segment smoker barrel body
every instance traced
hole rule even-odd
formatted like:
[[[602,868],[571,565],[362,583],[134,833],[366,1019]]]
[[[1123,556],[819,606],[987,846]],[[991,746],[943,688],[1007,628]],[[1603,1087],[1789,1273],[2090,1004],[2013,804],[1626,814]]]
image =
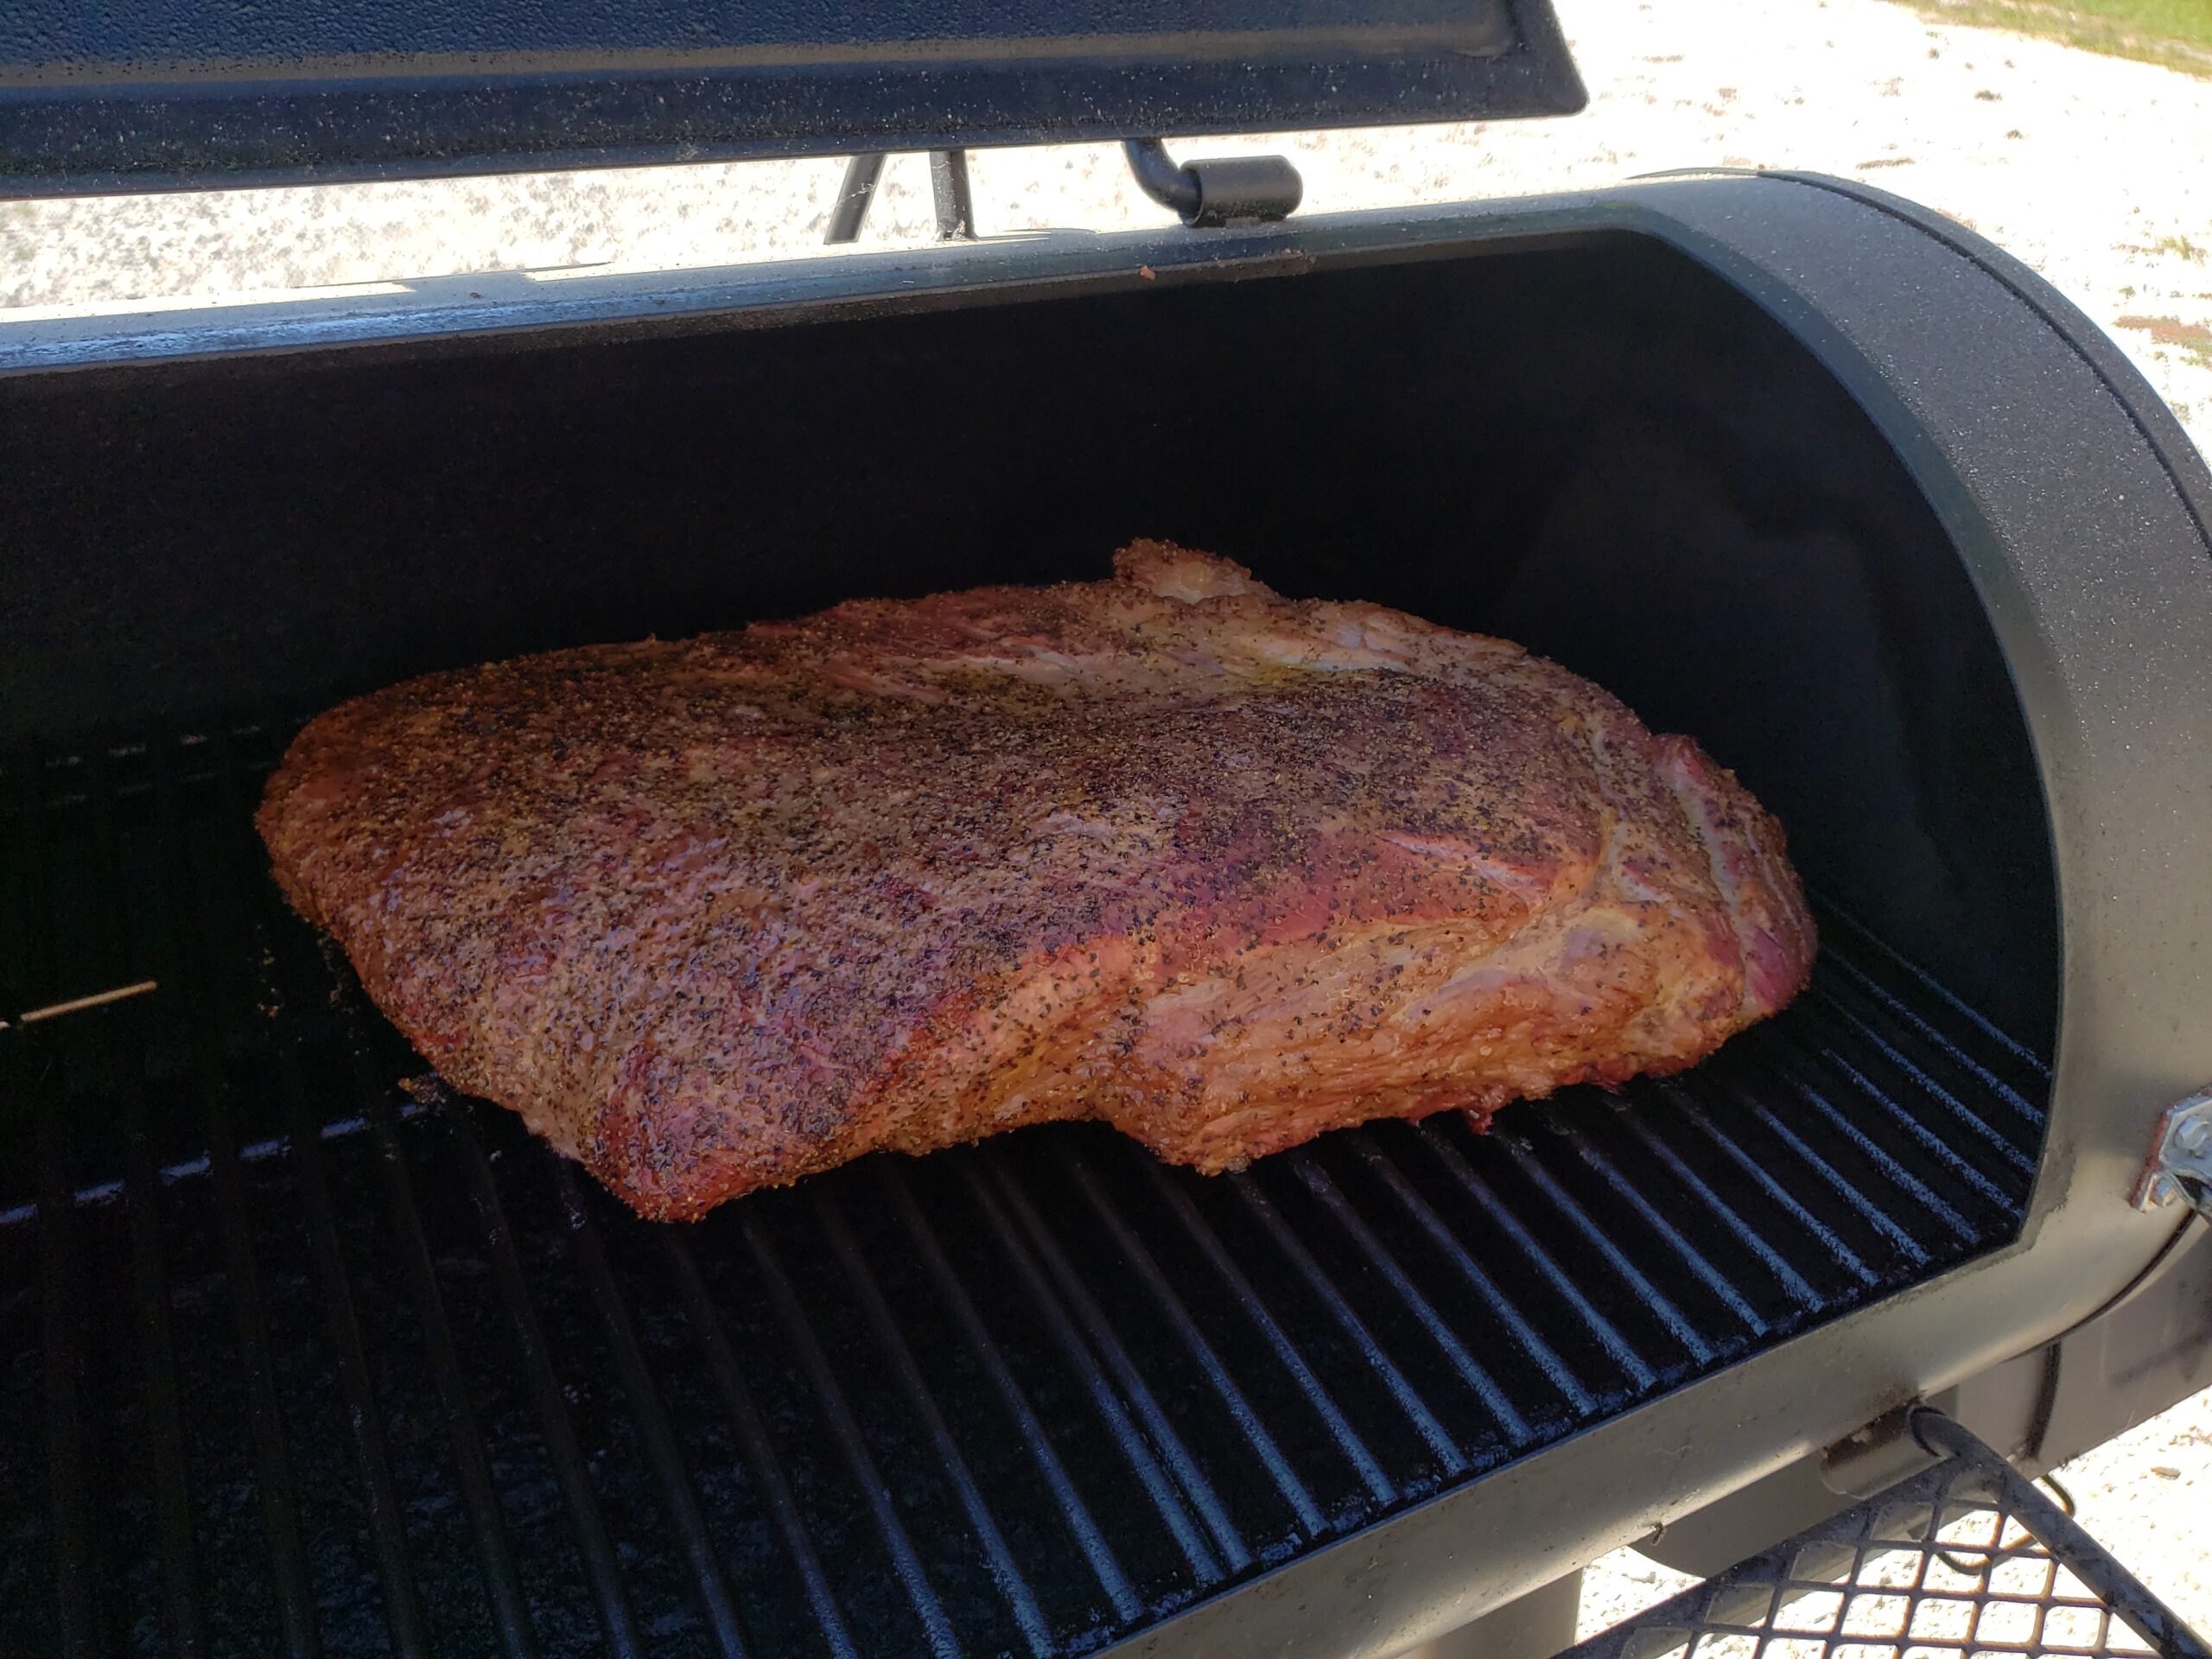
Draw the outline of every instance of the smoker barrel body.
[[[12,592],[0,671],[17,897],[22,1007],[169,950],[128,895],[161,893],[168,846],[236,956],[269,941],[289,1048],[212,1020],[217,1052],[196,1056],[164,988],[90,1036],[16,1033],[0,1231],[7,1402],[8,1645],[48,1648],[102,1618],[157,1630],[203,1591],[238,1618],[408,1627],[395,1573],[518,1615],[557,1649],[556,1604],[588,1635],[658,1607],[679,1642],[847,1627],[859,1650],[1391,1655],[2081,1324],[2135,1281],[2177,1229],[2126,1201],[2159,1111],[2210,1076],[2212,754],[2196,735],[2212,702],[2212,485],[2168,412],[2096,331],[2038,280],[1954,225],[1834,181],[1713,176],[1522,203],[1313,221],[1206,238],[1054,238],[726,273],[425,283],[417,292],[163,318],[44,321],[0,331],[0,449],[28,485],[2,504]],[[1778,811],[1827,916],[1830,975],[1804,1007],[1667,1090],[1535,1108],[1494,1141],[1337,1138],[1237,1185],[1160,1179],[1080,1128],[838,1176],[730,1207],[671,1268],[657,1233],[550,1179],[503,1118],[406,1110],[391,1033],[323,1004],[309,944],[252,883],[238,807],[299,714],[408,672],[553,645],[724,626],[863,594],[1096,575],[1111,545],[1141,533],[1219,548],[1290,593],[1365,597],[1522,639],[1616,690],[1656,728],[1693,732]],[[210,1263],[166,1317],[187,1372],[229,1344],[263,1369],[245,1439],[205,1450],[181,1413],[179,1470],[103,1498],[93,1448],[161,1421],[155,1312],[108,1328],[73,1289],[110,1250],[140,1274]],[[503,1558],[405,1510],[417,1483],[482,1503],[466,1450],[472,1410],[489,1427],[484,1481],[544,1469]],[[406,1399],[442,1305],[481,1341],[380,1452],[330,1406]],[[94,1578],[104,1502],[155,1538],[107,1606]],[[377,1155],[407,1166],[436,1251],[414,1257]],[[1469,1289],[1468,1262],[1541,1316],[1501,1336]],[[203,1091],[244,1115],[236,1175],[201,1122]],[[1566,1356],[1571,1406],[1527,1406],[1544,1344]],[[296,1466],[302,1543],[261,1568]],[[1222,1414],[1264,1435],[1231,1463],[1196,1428]],[[197,1456],[238,1471],[220,1526]],[[839,1552],[882,1549],[874,1585],[843,1583]],[[774,1342],[693,1342],[701,1312]],[[296,1143],[326,1121],[315,1175]]]

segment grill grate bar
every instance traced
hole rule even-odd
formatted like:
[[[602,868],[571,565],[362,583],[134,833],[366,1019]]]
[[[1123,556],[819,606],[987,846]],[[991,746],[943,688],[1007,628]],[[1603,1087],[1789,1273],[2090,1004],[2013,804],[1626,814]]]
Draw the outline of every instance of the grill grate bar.
[[[630,1409],[694,1579],[709,1624],[725,1659],[744,1659],[746,1649],[734,1602],[684,1464],[676,1434],[655,1388],[598,1234],[569,1162],[549,1152],[543,1155],[566,1219],[570,1242],[607,1335]]]
[[[1522,1256],[1571,1306],[1608,1354],[1638,1387],[1649,1387],[1656,1382],[1656,1373],[1635,1350],[1612,1322],[1601,1313],[1552,1255],[1500,1199],[1459,1151],[1428,1122],[1414,1123],[1413,1133],[1426,1146],[1441,1168],[1497,1226],[1506,1233]]]
[[[280,1062],[299,1166],[300,1184],[310,1224],[310,1244],[322,1291],[332,1345],[337,1354],[360,1478],[368,1499],[371,1533],[385,1594],[386,1613],[395,1649],[403,1655],[427,1654],[430,1649],[406,1541],[404,1525],[391,1476],[380,1411],[376,1402],[318,1142],[308,1112],[296,1056],[287,1052]]]
[[[544,1449],[568,1510],[608,1644],[623,1659],[644,1653],[613,1548],[609,1541],[558,1379],[550,1361],[507,1217],[483,1151],[462,1109],[439,1112],[470,1179],[471,1193],[514,1344],[530,1387]]]
[[[1960,1097],[1911,1058],[1844,1001],[1823,988],[1808,998],[1802,1022],[1822,1026],[1833,1033],[1842,1027],[1849,1032],[1849,1041],[1862,1043],[1893,1065],[1916,1088],[1942,1105],[1949,1118],[1961,1123],[2018,1172],[2032,1176],[2036,1163],[2027,1151],[1962,1102]],[[1843,1043],[1831,1039],[1821,1050],[1821,1057],[1840,1067],[1848,1064],[1840,1058]],[[1946,1162],[1973,1167],[1946,1146]],[[1852,1067],[1853,1080],[1864,1084],[1863,1073]]]
[[[1493,1315],[1505,1325],[1522,1351],[1535,1362],[1571,1408],[1580,1413],[1595,1408],[1595,1398],[1525,1314],[1499,1288],[1491,1275],[1481,1268],[1364,1127],[1344,1132],[1363,1159],[1408,1215],[1428,1236]],[[1440,1343],[1451,1342],[1446,1352],[1465,1352],[1440,1321],[1431,1332]],[[1427,1306],[1408,1283],[1404,1291]],[[1379,1240],[1370,1253],[1382,1259]],[[1506,1421],[1519,1421],[1517,1414]]]
[[[1726,1201],[1634,1112],[1622,1113],[1621,1118],[1643,1149],[1699,1198],[1706,1211],[1719,1220],[1734,1237],[1772,1273],[1789,1297],[1801,1306],[1811,1307],[1820,1300],[1815,1289],[1774,1246],[1744,1219],[1738,1206]],[[1847,1258],[1866,1276],[1864,1264]],[[1768,1184],[1777,1194],[1781,1190],[1768,1179]],[[1796,1213],[1804,1217],[1802,1206],[1796,1206]]]
[[[310,1112],[298,1048],[289,1045],[277,1050],[276,1066],[326,1318],[330,1342],[336,1354],[359,1478],[365,1497],[388,1626],[395,1649],[404,1656],[427,1655],[430,1648],[386,1445],[383,1415],[377,1402],[320,1148],[320,1127]],[[234,954],[258,965],[253,976],[261,1006],[273,1016],[282,1014],[284,1001],[267,966],[275,960],[265,932],[250,911],[232,912]],[[181,851],[175,749],[163,746],[150,756],[155,802],[162,845]],[[186,976],[189,1018],[199,1033],[215,1030],[219,1016],[206,992],[212,964],[198,961]],[[92,758],[102,835],[112,836],[113,785],[103,774],[105,760]],[[243,813],[235,766],[218,766],[217,783],[232,813]],[[256,890],[251,869],[227,871],[226,887],[249,893]],[[191,938],[206,942],[217,931],[204,925],[190,929]],[[188,961],[187,942],[179,938],[176,967]],[[140,1004],[118,1009],[121,1018],[136,1018]],[[120,955],[107,965],[120,973],[125,964]],[[121,868],[111,849],[104,861],[111,868]],[[207,1053],[207,1039],[195,1039],[195,1052]],[[226,747],[218,747],[218,760],[229,760]],[[174,893],[192,891],[180,883]],[[103,907],[114,913],[111,897]]]
[[[1325,1388],[1300,1355],[1179,1180],[1169,1177],[1160,1164],[1139,1154],[1141,1168],[1232,1294],[1236,1301],[1376,1498],[1386,1503],[1395,1498],[1397,1490]],[[1372,1342],[1349,1308],[1320,1276],[1317,1267],[1313,1275],[1334,1319],[1357,1331],[1371,1347]],[[1064,1154],[1071,1166],[1081,1168],[1072,1152]],[[1087,1171],[1077,1178],[1088,1180]]]
[[[149,1429],[162,1583],[163,1619],[171,1651],[181,1656],[205,1651],[206,1632],[199,1599],[192,1532],[192,1506],[184,1450],[177,1368],[156,1180],[146,1136],[144,1090],[134,1085],[126,1102],[125,1183],[130,1217],[133,1287],[140,1351],[140,1382]]]
[[[859,1655],[794,1500],[788,1480],[742,1376],[724,1328],[687,1244],[677,1231],[665,1229],[661,1236],[680,1300],[691,1328],[706,1355],[713,1379],[736,1432],[750,1471],[763,1493],[782,1541],[798,1568],[812,1611],[835,1659],[859,1659]]]
[[[1103,1590],[1122,1618],[1135,1619],[1143,1605],[1067,1472],[1022,1389],[949,1261],[906,1181],[885,1164],[880,1170],[880,1184],[915,1245],[924,1265],[1018,1428],[1026,1448],[1051,1489],[1070,1530]]]
[[[776,1315],[788,1336],[883,1540],[905,1594],[922,1625],[931,1651],[942,1659],[957,1659],[962,1647],[946,1611],[928,1580],[918,1554],[890,1498],[852,1410],[807,1319],[794,1290],[760,1223],[751,1210],[739,1209],[738,1221]]]
[[[39,1205],[51,1218],[39,1236],[44,1414],[60,1646],[71,1659],[99,1651],[92,1586],[96,1574],[85,1415],[81,1317],[73,1237],[77,1224],[67,1211],[67,1128],[61,1113],[39,1113],[35,1152]],[[18,842],[13,858],[16,906],[28,944],[24,969],[32,978],[23,1001],[44,1001],[55,979],[53,887],[48,876],[42,759],[27,756],[18,775]],[[10,1096],[28,1103],[35,1098],[34,1079],[60,1070],[51,1033],[35,1028],[17,1033],[9,1046]]]
[[[1793,1039],[1777,1040],[1769,1038],[1760,1046],[1776,1055],[1781,1070],[1797,1084],[1799,1099],[1820,1114],[1841,1136],[1878,1168],[1885,1178],[1918,1203],[1961,1238],[1972,1237],[1974,1229],[1961,1212],[1834,1104],[1829,1096],[1834,1092],[1808,1076],[1802,1046]],[[1871,1097],[1889,1111],[1894,1111],[1894,1103],[1879,1096]],[[1777,1052],[1787,1050],[1791,1058],[1783,1059]],[[1898,1114],[1910,1125],[1909,1115]]]
[[[1246,1172],[1237,1172],[1228,1177],[1235,1191],[1268,1233],[1271,1240],[1303,1277],[1389,1393],[1446,1471],[1455,1476],[1469,1469],[1469,1460],[1402,1371],[1394,1363],[1348,1301],[1279,1215],[1272,1203]]]
[[[1319,1535],[1325,1527],[1323,1516],[1306,1487],[1281,1451],[1274,1437],[1236,1382],[1145,1245],[1141,1243],[1078,1159],[1064,1151],[1064,1162],[1093,1210],[1223,1403],[1241,1433],[1310,1535]]]
[[[1738,1288],[1640,1192],[1584,1133],[1570,1131],[1555,1137],[1567,1145],[1583,1163],[1604,1183],[1610,1193],[1633,1211],[1669,1245],[1683,1264],[1755,1334],[1764,1334],[1769,1325]]]
[[[1329,1209],[1334,1219],[1394,1291],[1495,1419],[1510,1442],[1524,1442],[1531,1436],[1529,1424],[1503,1389],[1471,1356],[1318,1162],[1302,1148],[1291,1156],[1291,1167],[1308,1190]]]
[[[1516,1164],[1561,1217],[1592,1245],[1700,1365],[1711,1362],[1716,1351],[1691,1319],[1638,1268],[1625,1250],[1593,1222],[1585,1209],[1559,1183],[1531,1147],[1516,1147]]]
[[[48,1433],[61,1647],[66,1656],[95,1656],[100,1651],[92,1587],[96,1574],[85,1412],[79,1281],[72,1242],[77,1224],[67,1213],[60,1129],[50,1121],[41,1124],[40,1162],[41,1203],[53,1218],[41,1230],[42,1313]]]
[[[1072,1308],[1160,1452],[1156,1457],[1098,1370],[1073,1322],[1015,1232],[976,1163],[964,1169],[970,1193],[1086,1387],[1087,1391],[1201,1585],[1217,1583],[1224,1572],[1171,1486],[1159,1459],[1165,1457],[1182,1490],[1188,1494],[1232,1571],[1242,1571],[1252,1560],[1243,1538],[1101,1313],[1084,1288],[1019,1187],[993,1159],[987,1167]]]
[[[1721,1131],[1707,1112],[1671,1078],[1656,1080],[1656,1088],[1678,1111],[1680,1121],[1686,1122],[1805,1230],[1827,1255],[1862,1283],[1870,1287],[1878,1282],[1878,1274],[1847,1243],[1737,1141]],[[1661,1145],[1648,1126],[1638,1122],[1639,1130]],[[1721,1205],[1733,1214],[1733,1206]]]
[[[943,1416],[842,1213],[818,1185],[809,1193],[810,1207],[847,1273],[853,1292],[914,1414],[922,1424],[940,1465],[952,1483],[972,1530],[983,1548],[990,1573],[1034,1653],[1049,1654],[1052,1645],[1049,1626]]]
[[[321,1650],[311,1579],[301,1533],[297,1499],[274,1372],[267,1309],[251,1235],[251,1224],[227,1087],[219,1077],[208,1076],[204,1065],[200,1084],[210,1151],[212,1184],[232,1301],[236,1337],[245,1363],[249,1415],[255,1442],[258,1487],[286,1648],[297,1659],[313,1659]]]
[[[470,1514],[478,1561],[503,1649],[510,1659],[535,1659],[537,1645],[488,1459],[462,1376],[459,1357],[392,1112],[369,1080],[365,1058],[357,1051],[350,1057],[355,1094],[375,1141],[388,1214],[403,1246],[399,1255],[421,1328],[462,1495]]]
[[[120,1096],[132,1283],[141,1351],[140,1378],[154,1477],[157,1545],[161,1558],[162,1618],[175,1652],[197,1653],[205,1646],[191,1532],[191,1511],[156,1186],[148,1136],[146,1085],[136,1069],[115,1064],[117,1055],[143,1052],[148,1039],[144,1005],[135,1001],[106,1013],[116,1039],[99,1046],[104,1080]],[[126,922],[115,884],[105,884],[98,895],[100,966],[105,976],[127,978],[130,966]],[[94,835],[100,863],[108,869],[121,869],[111,787],[102,760],[95,757],[92,775],[104,786],[94,792]]]
[[[1955,1148],[1884,1089],[1878,1089],[1862,1069],[1842,1057],[1843,1042],[1812,1042],[1812,1033],[1792,1033],[1787,1039],[1797,1052],[1846,1076],[1853,1087],[1883,1107],[1883,1112],[1943,1165],[1993,1204],[2004,1204],[2004,1191]],[[1952,1122],[1961,1123],[2020,1174],[2035,1174],[2035,1160],[1961,1103],[1959,1098],[1854,1015],[1846,1015],[1841,1026],[1910,1078],[1914,1087],[1943,1108]],[[1836,1026],[1817,1006],[1808,1009],[1802,1022],[1836,1031]]]
[[[274,1364],[268,1308],[252,1239],[251,1212],[235,1123],[233,1090],[225,1074],[216,1017],[206,990],[215,965],[204,957],[210,940],[186,897],[195,889],[185,845],[169,817],[175,798],[155,791],[164,820],[166,927],[157,931],[156,947],[162,953],[161,981],[189,985],[194,1003],[181,1033],[206,1127],[210,1177],[236,1339],[243,1359],[248,1413],[254,1442],[257,1490],[285,1646],[296,1659],[313,1659],[321,1646],[311,1570],[306,1556],[294,1474]]]
[[[1959,1042],[1947,1036],[1922,1013],[1880,982],[1856,957],[1878,957],[1914,982],[1916,989],[1974,1027],[1978,1034],[2001,1046],[2012,1058],[2037,1075],[2048,1078],[2050,1064],[1854,922],[1846,924],[1852,934],[1853,951],[1835,953],[1836,966],[1842,976],[1974,1073],[1997,1096],[2017,1106],[2027,1125],[2040,1126],[2044,1110],[1986,1068]],[[1838,916],[1831,909],[1822,925],[1833,931]]]
[[[1753,1116],[1865,1221],[1888,1239],[1901,1255],[1919,1267],[1930,1260],[1930,1252],[1878,1205],[1769,1109],[1752,1090],[1744,1088],[1730,1076],[1726,1085]]]

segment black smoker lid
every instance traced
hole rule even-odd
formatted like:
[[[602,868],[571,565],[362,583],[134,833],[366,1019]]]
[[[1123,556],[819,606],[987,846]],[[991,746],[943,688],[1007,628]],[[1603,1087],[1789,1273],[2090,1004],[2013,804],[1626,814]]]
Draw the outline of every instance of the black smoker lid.
[[[117,6],[106,0],[16,0],[0,11],[0,195],[56,194],[1264,130],[1568,113],[1585,98],[1548,0],[1144,0],[1103,7],[1072,0],[175,0]]]

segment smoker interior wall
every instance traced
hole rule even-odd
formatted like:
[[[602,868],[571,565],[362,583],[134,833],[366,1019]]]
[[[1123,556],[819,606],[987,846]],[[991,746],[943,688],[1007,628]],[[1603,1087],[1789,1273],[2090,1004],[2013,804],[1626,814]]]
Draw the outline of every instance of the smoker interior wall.
[[[0,716],[10,741],[270,703],[307,708],[418,671],[552,645],[732,626],[857,594],[1100,575],[1120,540],[1163,534],[1236,556],[1287,593],[1366,597],[1518,639],[1608,685],[1657,728],[1692,732],[1779,812],[1809,879],[2026,1040],[2049,1044],[2055,990],[2053,888],[2040,792],[1999,651],[1945,534],[1884,439],[1813,359],[1774,322],[1681,254],[1624,234],[1421,264],[724,334],[402,357],[239,361],[0,385],[7,599]]]

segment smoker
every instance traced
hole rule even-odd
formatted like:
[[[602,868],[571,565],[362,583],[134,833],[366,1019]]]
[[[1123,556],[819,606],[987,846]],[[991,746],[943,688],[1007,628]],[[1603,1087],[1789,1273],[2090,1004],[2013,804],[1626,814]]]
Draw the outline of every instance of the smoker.
[[[1130,22],[942,1],[818,17],[788,8],[342,5],[275,17],[205,0],[124,17],[36,0],[0,44],[0,181],[17,195],[787,154],[934,149],[949,239],[933,247],[715,270],[451,280],[213,309],[0,321],[0,1648],[10,1653],[1393,1656],[1517,1606],[1529,1655],[1565,1643],[1577,1569],[1625,1542],[1712,1573],[1929,1463],[1901,1408],[1929,1405],[2034,1474],[2212,1381],[2212,1252],[2197,1225],[2212,1062],[2212,480],[2171,414],[2097,328],[2031,272],[1949,220],[1854,182],[1704,173],[1539,200],[1300,219],[1287,166],[1206,162],[1207,133],[1570,111],[1582,97],[1553,16],[1538,0],[1147,9]],[[1688,1073],[1509,1109],[1486,1135],[1447,1118],[1345,1131],[1217,1179],[1164,1167],[1095,1126],[1053,1126],[918,1160],[880,1156],[676,1227],[639,1222],[491,1109],[449,1097],[276,896],[250,821],[263,779],[302,719],[342,696],[436,667],[990,582],[1092,578],[1136,534],[1220,550],[1287,594],[1370,599],[1525,642],[1730,765],[1786,824],[1824,931],[1811,990]],[[958,151],[1056,138],[1116,138],[1192,229],[973,239]],[[840,208],[849,234],[874,175],[860,162]]]

